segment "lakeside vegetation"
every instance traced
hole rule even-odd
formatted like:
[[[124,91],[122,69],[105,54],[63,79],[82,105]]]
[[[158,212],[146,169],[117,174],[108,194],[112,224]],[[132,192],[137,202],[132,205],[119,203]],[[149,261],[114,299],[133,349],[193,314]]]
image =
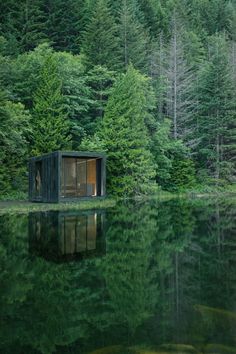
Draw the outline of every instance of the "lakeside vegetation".
[[[107,171],[108,195],[126,198],[141,195],[151,195],[165,191],[176,193],[195,190],[203,191],[226,190],[235,183],[236,169],[236,8],[235,0],[140,0],[120,1],[98,0],[92,2],[88,0],[71,0],[66,2],[59,0],[16,1],[6,0],[0,7],[0,192],[0,199],[7,199],[14,195],[18,199],[23,197],[27,190],[27,161],[29,157],[57,150],[81,150],[106,152],[108,158]]]
[[[23,214],[31,212],[42,211],[50,211],[54,210],[58,211],[75,210],[88,210],[105,209],[113,207],[117,204],[115,199],[108,198],[106,199],[87,200],[77,202],[53,203],[35,203],[24,201],[18,201],[0,202],[0,215],[7,214],[19,214],[17,213]]]

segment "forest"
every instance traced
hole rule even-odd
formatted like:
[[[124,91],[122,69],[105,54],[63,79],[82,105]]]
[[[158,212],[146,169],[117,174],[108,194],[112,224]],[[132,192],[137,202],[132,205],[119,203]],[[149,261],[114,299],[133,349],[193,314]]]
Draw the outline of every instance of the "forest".
[[[126,197],[154,193],[160,190],[174,192],[206,188],[224,188],[235,183],[236,175],[236,0],[48,0],[5,0],[0,3],[0,189],[1,199],[8,195],[21,196],[27,192],[27,164],[29,157],[57,150],[99,151],[107,154],[107,182],[109,195]]]

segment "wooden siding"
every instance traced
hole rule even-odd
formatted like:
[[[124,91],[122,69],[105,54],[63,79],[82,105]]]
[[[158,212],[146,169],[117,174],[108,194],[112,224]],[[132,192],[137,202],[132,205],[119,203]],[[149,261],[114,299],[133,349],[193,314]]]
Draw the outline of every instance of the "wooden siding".
[[[49,202],[71,201],[75,201],[79,199],[90,199],[95,197],[77,197],[69,198],[61,197],[61,179],[62,159],[65,157],[77,157],[89,159],[94,158],[97,160],[96,164],[97,186],[98,196],[94,198],[104,197],[106,193],[106,158],[104,154],[101,154],[89,152],[65,152],[57,151],[52,153],[43,155],[38,157],[34,157],[29,160],[29,200],[36,202]],[[38,169],[39,163],[42,171],[41,178],[42,190],[40,194],[36,190],[36,173]]]

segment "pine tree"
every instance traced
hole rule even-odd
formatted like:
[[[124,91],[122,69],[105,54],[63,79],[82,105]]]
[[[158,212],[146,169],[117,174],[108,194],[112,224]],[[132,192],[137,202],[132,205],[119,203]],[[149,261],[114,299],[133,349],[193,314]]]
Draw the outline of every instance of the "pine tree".
[[[44,10],[44,0],[20,0],[16,2],[8,0],[4,2],[4,8],[2,12],[0,7],[1,14],[3,14],[3,18],[0,22],[2,23],[3,31],[2,32],[7,40],[8,54],[15,54],[33,49],[39,44],[47,39],[46,32],[46,16]]]
[[[87,79],[87,84],[91,91],[91,98],[92,102],[90,108],[89,114],[90,123],[89,121],[88,133],[92,134],[95,133],[95,128],[100,124],[102,120],[104,115],[104,111],[107,103],[108,97],[111,95],[112,87],[115,81],[115,72],[109,70],[105,67],[100,66],[96,66],[88,72]]]
[[[63,110],[63,97],[61,93],[61,81],[58,75],[57,67],[57,63],[54,57],[49,55],[42,68],[38,87],[34,97],[34,104],[32,113],[33,117],[32,124],[32,137],[31,146],[33,155],[37,155],[60,149],[67,148],[70,146],[69,125],[67,118]]]
[[[165,32],[166,34],[166,30],[168,25],[168,18],[165,10],[160,0],[139,0],[140,8],[144,16],[144,20],[143,23],[146,29],[148,29],[151,37],[156,38],[160,33],[161,32]]]
[[[199,129],[198,133],[201,140],[198,153],[200,167],[217,180],[226,178],[231,179],[235,174],[235,157],[236,135],[236,104],[230,70],[227,44],[223,35],[218,35],[212,38],[211,45],[209,49],[210,59],[206,61],[201,70],[199,79],[198,94],[199,107],[198,114],[198,122]]]
[[[113,17],[107,0],[97,0],[96,4],[90,18],[89,22],[86,26],[82,44],[83,52],[86,56],[86,61],[89,68],[90,68],[96,65],[106,66],[109,69],[116,69],[119,63],[118,45],[117,28],[115,21]]]
[[[164,42],[164,37],[162,32],[158,37],[157,40],[152,42],[150,54],[149,59],[149,75],[152,80],[152,85],[155,93],[156,99],[157,114],[156,115],[159,122],[163,121],[166,116],[166,101],[167,83],[166,72],[167,52],[166,47],[163,42]]]
[[[147,79],[143,76],[131,66],[129,66],[127,73],[118,80],[109,99],[100,132],[100,136],[107,149],[108,161],[108,188],[111,193],[126,196],[143,193],[147,192],[150,189],[155,173],[151,154],[148,149],[148,142],[147,129],[145,125],[144,119],[147,113],[147,99],[145,91],[147,87]]]
[[[164,189],[172,191],[189,188],[194,186],[195,182],[195,170],[193,161],[190,158],[190,154],[188,149],[186,148],[181,140],[173,140],[171,136],[171,121],[164,118],[164,121],[158,124],[157,130],[152,138],[151,151],[154,157],[155,162],[157,171],[156,178],[158,184]]]
[[[52,0],[46,1],[45,8],[45,12],[47,15],[47,35],[54,49],[58,51],[68,51],[77,54],[80,52],[80,49],[82,37],[82,32],[84,29],[84,19],[86,12],[85,6],[86,2],[82,0],[69,0],[65,1],[61,0]]]
[[[135,68],[139,69],[143,72],[147,71],[146,70],[148,59],[148,48],[149,40],[148,33],[145,29],[140,20],[141,15],[142,15],[136,2],[136,0],[129,1],[123,0],[119,14],[119,21],[118,26],[120,41],[119,46],[120,44],[121,63],[122,67],[126,69],[131,62]]]
[[[19,21],[21,25],[21,28],[19,36],[20,38],[20,46],[23,51],[27,51],[31,50],[41,43],[47,40],[46,29],[46,16],[44,10],[44,6],[43,8],[44,2],[41,0],[25,0],[20,9],[20,17]]]

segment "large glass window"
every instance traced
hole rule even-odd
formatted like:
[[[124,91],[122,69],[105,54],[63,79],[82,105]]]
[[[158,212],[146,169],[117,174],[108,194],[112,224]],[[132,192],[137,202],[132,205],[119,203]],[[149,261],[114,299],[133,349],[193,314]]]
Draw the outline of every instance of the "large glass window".
[[[96,159],[88,159],[78,158],[64,157],[62,160],[61,189],[61,193],[62,197],[76,197],[97,196],[97,163]]]

